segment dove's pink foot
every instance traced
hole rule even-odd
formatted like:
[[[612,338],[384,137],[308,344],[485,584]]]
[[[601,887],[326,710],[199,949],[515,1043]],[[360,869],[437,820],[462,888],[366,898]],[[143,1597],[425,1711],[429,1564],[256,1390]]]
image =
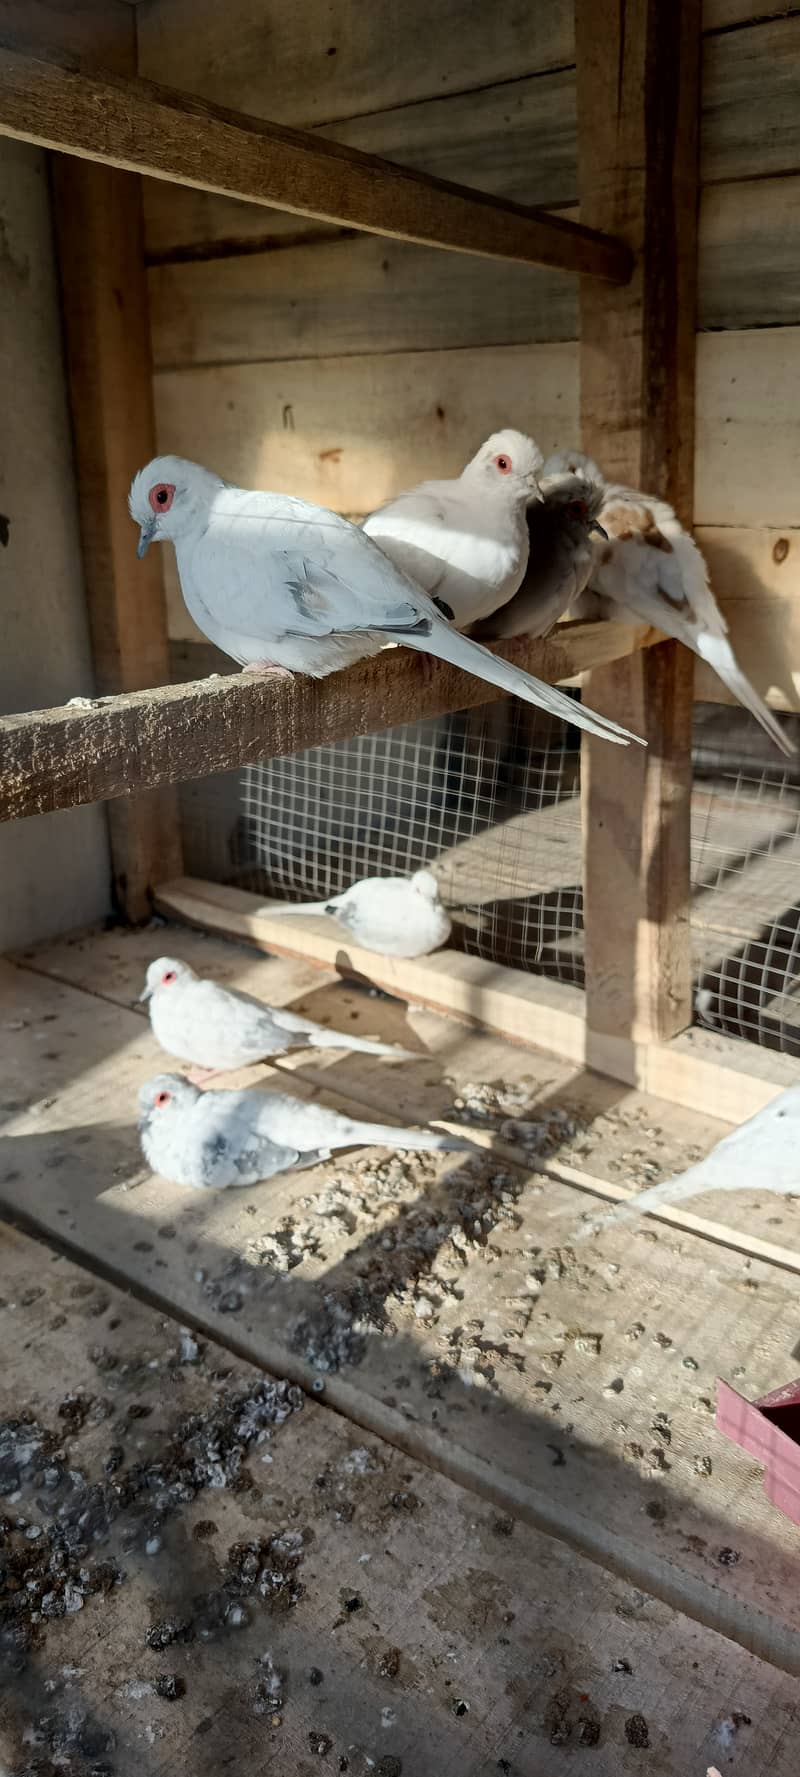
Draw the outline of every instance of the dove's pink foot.
[[[262,676],[269,674],[276,674],[291,680],[294,676],[291,670],[280,665],[264,660],[249,663],[242,668],[243,673]]]
[[[231,1070],[194,1067],[185,1075],[189,1082],[197,1086],[207,1086],[211,1081],[226,1078],[226,1072]]]

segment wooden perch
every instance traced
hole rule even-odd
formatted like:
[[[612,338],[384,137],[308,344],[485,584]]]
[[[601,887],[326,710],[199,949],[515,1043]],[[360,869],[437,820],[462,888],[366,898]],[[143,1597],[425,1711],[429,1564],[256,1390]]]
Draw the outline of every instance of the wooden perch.
[[[143,80],[96,74],[0,46],[0,133],[131,171],[336,224],[451,250],[565,270],[623,283],[632,275],[633,255],[623,243],[571,222],[409,169],[313,135],[224,110]]]
[[[170,783],[183,782],[272,757],[287,756],[308,748],[492,701],[504,695],[490,685],[432,657],[393,648],[322,680],[242,674],[105,698],[0,719],[0,820],[19,818],[79,804],[117,798]],[[594,665],[629,654],[659,638],[655,630],[618,623],[581,622],[562,625],[544,641],[518,639],[495,650],[516,665],[553,684],[571,678]]]

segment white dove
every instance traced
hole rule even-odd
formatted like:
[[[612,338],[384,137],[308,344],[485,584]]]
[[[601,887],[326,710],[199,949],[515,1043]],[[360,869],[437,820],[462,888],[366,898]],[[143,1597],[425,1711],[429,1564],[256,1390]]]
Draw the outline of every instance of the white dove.
[[[466,1138],[358,1121],[314,1103],[254,1088],[239,1091],[220,1089],[203,1092],[179,1074],[164,1073],[148,1081],[139,1091],[139,1131],[143,1155],[153,1171],[176,1183],[203,1189],[251,1185],[294,1167],[307,1167],[330,1157],[332,1150],[365,1145],[407,1150],[480,1152]]]
[[[464,630],[512,598],[524,576],[529,548],[525,508],[538,497],[537,477],[544,458],[535,443],[523,433],[508,429],[492,435],[456,479],[427,481],[397,495],[370,514],[362,526],[398,568],[440,604],[459,630]]]
[[[603,496],[599,516],[608,540],[594,544],[595,562],[589,582],[585,615],[594,614],[596,603],[589,595],[600,595],[608,616],[627,611],[685,645],[712,668],[734,697],[753,715],[783,755],[794,756],[796,748],[738,664],[729,641],[727,625],[711,590],[706,563],[693,538],[686,533],[672,508],[662,500],[621,485],[606,482],[596,462],[579,452],[557,452],[544,465],[543,477],[565,469],[575,469],[595,481]],[[580,601],[570,614],[582,614]]]
[[[597,517],[603,501],[603,491],[588,475],[566,470],[540,478],[541,501],[528,507],[529,562],[521,583],[514,596],[476,626],[473,634],[484,641],[525,634],[536,638],[547,634],[586,586],[596,558],[591,533],[607,536]]]
[[[199,977],[185,962],[162,956],[149,965],[141,1001],[149,1001],[149,1017],[154,1036],[164,1050],[206,1072],[218,1073],[246,1067],[297,1048],[334,1048],[403,1059],[411,1058],[406,1051],[379,1042],[331,1030],[297,1014],[265,1004],[248,995]]]
[[[439,657],[559,717],[622,745],[636,737],[453,631],[434,603],[402,574],[364,531],[332,512],[299,499],[229,486],[208,470],[172,455],[155,459],[133,479],[129,499],[130,512],[141,528],[138,552],[141,557],[155,538],[174,542],[182,592],[191,615],[209,639],[240,663],[265,669],[275,666],[321,677],[393,640]],[[481,466],[487,489],[502,473],[490,459]]]
[[[267,907],[263,910],[270,915],[325,914],[335,916],[358,946],[384,955],[411,959],[429,954],[447,942],[451,932],[451,920],[442,903],[437,879],[431,871],[421,870],[409,878],[371,877],[359,880],[344,892],[323,901]]]
[[[709,1155],[683,1173],[647,1189],[605,1215],[594,1219],[583,1235],[630,1220],[644,1213],[706,1192],[747,1190],[784,1195],[800,1194],[800,1086],[792,1086],[784,1091],[753,1117],[736,1128],[719,1142]]]

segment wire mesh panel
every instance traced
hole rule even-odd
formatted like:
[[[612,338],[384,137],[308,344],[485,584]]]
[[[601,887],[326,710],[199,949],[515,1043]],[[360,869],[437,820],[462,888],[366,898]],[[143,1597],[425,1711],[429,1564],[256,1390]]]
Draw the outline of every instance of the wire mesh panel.
[[[768,768],[696,777],[693,795],[692,865],[693,885],[693,948],[696,983],[695,1008],[699,1022],[765,1046],[800,1055],[800,791],[796,773]]]
[[[292,899],[326,899],[367,874],[405,875],[424,865],[433,868],[454,921],[454,942],[483,958],[578,984],[584,979],[578,734],[525,705],[508,701],[251,767],[244,773],[243,806],[236,838],[236,881],[261,893]],[[692,940],[696,1019],[712,1029],[800,1055],[800,770],[786,768],[748,715],[718,706],[697,706],[692,807]]]
[[[260,892],[296,898],[325,898],[367,874],[405,875],[424,865],[435,868],[443,897],[453,913],[457,936],[468,951],[522,968],[544,969],[562,979],[582,980],[579,743],[575,732],[522,704],[505,702],[260,764],[246,770],[237,881]]]

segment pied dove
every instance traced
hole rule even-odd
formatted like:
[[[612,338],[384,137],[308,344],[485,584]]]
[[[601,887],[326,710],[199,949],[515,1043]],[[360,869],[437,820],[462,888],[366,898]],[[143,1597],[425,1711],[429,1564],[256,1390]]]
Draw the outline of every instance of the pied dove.
[[[189,613],[208,638],[242,665],[267,670],[274,666],[322,677],[392,640],[444,659],[505,691],[621,745],[636,737],[454,631],[436,604],[388,560],[373,539],[341,516],[297,498],[234,487],[201,466],[171,455],[156,458],[134,477],[129,496],[129,510],[140,527],[139,556],[155,539],[174,542],[181,588]],[[482,463],[475,498],[506,479],[491,459]]]
[[[598,597],[607,616],[628,612],[682,643],[713,669],[729,691],[757,720],[778,749],[787,756],[795,755],[795,746],[736,661],[728,636],[727,625],[711,590],[706,562],[692,537],[684,530],[672,508],[663,500],[606,480],[597,464],[580,452],[559,452],[546,462],[543,475],[572,468],[590,477],[602,493],[599,517],[608,539],[594,544],[595,561],[587,588],[585,615],[596,614]],[[581,614],[581,600],[571,614]]]
[[[311,1102],[258,1089],[202,1091],[179,1074],[164,1073],[148,1081],[139,1091],[139,1134],[145,1159],[154,1172],[176,1183],[199,1188],[246,1187],[295,1167],[307,1167],[330,1157],[333,1150],[365,1145],[407,1150],[479,1152],[469,1140],[449,1135],[359,1121]]]

